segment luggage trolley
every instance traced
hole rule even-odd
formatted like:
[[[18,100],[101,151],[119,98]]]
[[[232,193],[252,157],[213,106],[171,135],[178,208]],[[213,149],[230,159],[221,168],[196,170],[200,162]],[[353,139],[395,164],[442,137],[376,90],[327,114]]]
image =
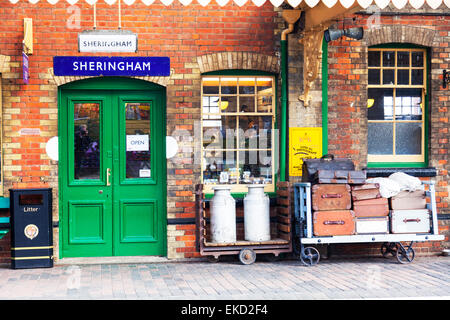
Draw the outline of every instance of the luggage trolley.
[[[413,247],[414,242],[436,241],[444,239],[444,235],[440,235],[438,231],[438,225],[434,181],[422,181],[422,185],[429,185],[425,195],[431,200],[427,204],[427,208],[431,213],[431,229],[429,233],[381,234],[361,234],[342,236],[322,236],[318,237],[313,235],[313,226],[311,204],[311,183],[307,182],[294,184],[294,224],[295,240],[293,248],[295,253],[298,254],[302,263],[308,266],[316,265],[320,259],[319,251],[315,247],[305,245],[319,244],[370,243],[382,243],[381,248],[381,252],[384,257],[395,256],[400,263],[409,263],[413,261],[415,254]],[[402,242],[409,242],[409,245],[403,245]]]
[[[268,259],[274,260],[282,253],[288,253],[292,252],[292,234],[291,229],[292,221],[290,212],[291,196],[291,185],[287,182],[277,182],[277,197],[275,207],[272,207],[274,214],[271,218],[271,240],[265,241],[247,241],[239,238],[236,242],[226,243],[213,243],[210,241],[209,222],[209,208],[210,200],[204,198],[202,183],[196,186],[196,240],[197,249],[201,256],[206,256],[210,262],[217,262],[222,255],[238,255],[240,262],[246,266],[255,262],[257,254],[266,254]],[[237,228],[243,227],[243,221],[237,221]]]

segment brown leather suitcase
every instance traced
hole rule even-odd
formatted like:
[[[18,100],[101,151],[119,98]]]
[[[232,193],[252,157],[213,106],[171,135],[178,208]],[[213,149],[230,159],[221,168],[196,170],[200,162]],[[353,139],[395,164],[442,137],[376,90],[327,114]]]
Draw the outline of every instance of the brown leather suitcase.
[[[379,184],[362,184],[364,185],[356,186],[352,186],[352,200],[355,201],[365,200],[372,199],[381,198],[381,195],[379,189]]]
[[[353,201],[353,210],[356,217],[380,217],[389,215],[389,206],[387,198],[379,198],[375,199],[371,199],[358,201]]]
[[[314,176],[314,183],[332,183],[337,184],[335,183],[344,184],[364,184],[366,180],[366,171],[342,170],[318,170]]]
[[[421,190],[411,192],[407,191],[401,191],[398,195],[391,197],[391,208],[394,210],[422,209],[425,209],[427,204],[425,192]]]
[[[318,211],[314,212],[313,217],[313,234],[316,236],[323,236],[346,235],[351,235],[355,234],[355,216],[353,211],[349,210],[337,210],[335,211]]]
[[[316,184],[311,187],[312,193],[312,206],[313,210],[317,211],[328,210],[347,210],[351,209],[351,199],[350,186],[347,184]]]

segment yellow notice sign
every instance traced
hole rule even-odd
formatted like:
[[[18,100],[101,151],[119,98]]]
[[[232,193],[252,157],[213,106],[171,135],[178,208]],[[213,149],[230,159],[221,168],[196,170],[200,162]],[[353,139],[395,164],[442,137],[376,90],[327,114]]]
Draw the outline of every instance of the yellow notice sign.
[[[322,128],[316,127],[294,128],[289,129],[289,176],[302,176],[302,169],[303,159],[322,158]]]

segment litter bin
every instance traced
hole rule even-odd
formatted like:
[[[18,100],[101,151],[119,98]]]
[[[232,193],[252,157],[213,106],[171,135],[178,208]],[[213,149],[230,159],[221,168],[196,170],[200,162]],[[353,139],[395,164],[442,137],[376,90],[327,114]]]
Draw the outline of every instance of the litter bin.
[[[15,269],[38,268],[53,267],[53,243],[52,220],[52,188],[43,188],[41,189],[10,189],[11,231],[11,267]]]

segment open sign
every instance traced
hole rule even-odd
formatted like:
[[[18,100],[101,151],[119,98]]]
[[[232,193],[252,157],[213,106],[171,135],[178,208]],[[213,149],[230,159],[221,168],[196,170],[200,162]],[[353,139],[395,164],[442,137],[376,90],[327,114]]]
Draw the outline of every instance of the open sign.
[[[127,145],[126,151],[149,151],[149,135],[127,135],[126,138],[126,147]]]

